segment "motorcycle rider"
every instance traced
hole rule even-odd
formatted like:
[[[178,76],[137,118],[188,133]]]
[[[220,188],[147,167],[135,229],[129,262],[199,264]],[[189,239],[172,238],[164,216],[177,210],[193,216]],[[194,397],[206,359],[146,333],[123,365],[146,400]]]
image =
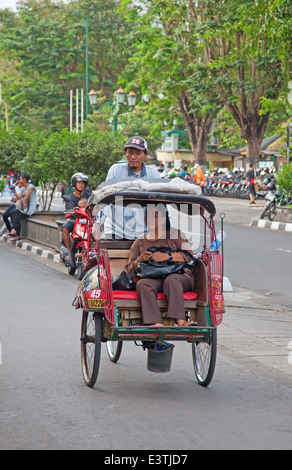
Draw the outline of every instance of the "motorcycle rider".
[[[79,205],[79,201],[83,199],[87,200],[91,195],[91,189],[87,188],[88,180],[88,176],[85,174],[80,172],[72,175],[70,183],[72,188],[74,188],[74,192],[69,195],[66,199],[71,199],[65,201],[65,210],[69,211],[73,209]],[[66,255],[67,262],[69,263],[71,246],[70,235],[73,231],[75,222],[75,217],[72,215],[68,221],[62,226],[62,239],[64,244],[68,251]]]

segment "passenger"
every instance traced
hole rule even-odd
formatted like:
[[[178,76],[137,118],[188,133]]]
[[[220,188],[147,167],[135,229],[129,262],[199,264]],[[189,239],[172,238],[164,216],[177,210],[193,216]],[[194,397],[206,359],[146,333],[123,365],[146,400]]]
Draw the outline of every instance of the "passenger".
[[[88,200],[87,198],[83,198],[79,200],[78,205],[79,208],[86,209],[87,204]]]
[[[193,322],[186,322],[185,315],[183,293],[192,291],[194,287],[194,276],[190,269],[185,268],[184,274],[171,274],[163,279],[141,278],[136,285],[136,289],[140,300],[142,311],[143,324],[154,326],[163,326],[161,312],[157,300],[157,292],[164,292],[168,302],[168,308],[167,317],[176,321],[178,326],[196,326],[197,324]],[[191,247],[180,231],[169,228],[169,221],[166,209],[162,212],[157,205],[155,213],[147,209],[145,220],[147,231],[143,238],[138,238],[131,246],[127,267],[127,272],[137,273],[138,262],[151,260],[156,262],[169,260],[169,254],[160,252],[154,253],[147,251],[150,246],[167,247],[176,250],[172,255],[173,261],[178,262],[187,262],[191,261],[190,257],[185,253],[179,250],[186,250],[192,253]]]

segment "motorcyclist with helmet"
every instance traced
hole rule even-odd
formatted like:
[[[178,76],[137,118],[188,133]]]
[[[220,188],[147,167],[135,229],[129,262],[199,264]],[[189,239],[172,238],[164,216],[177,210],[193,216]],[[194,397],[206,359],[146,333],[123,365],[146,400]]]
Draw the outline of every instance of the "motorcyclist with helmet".
[[[77,207],[80,200],[89,198],[91,194],[91,190],[87,187],[88,183],[88,175],[79,172],[72,175],[70,183],[72,188],[74,188],[74,192],[67,196],[65,202],[65,210],[69,211]],[[63,241],[68,251],[67,260],[69,263],[69,257],[71,246],[70,235],[73,231],[75,222],[75,217],[72,215],[68,221],[62,226],[62,237]]]

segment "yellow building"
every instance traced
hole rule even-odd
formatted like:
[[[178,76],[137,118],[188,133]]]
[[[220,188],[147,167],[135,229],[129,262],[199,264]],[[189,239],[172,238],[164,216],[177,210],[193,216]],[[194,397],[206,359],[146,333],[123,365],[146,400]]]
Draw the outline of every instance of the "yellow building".
[[[183,165],[188,165],[196,163],[193,155],[190,150],[182,149],[177,149],[179,150],[172,151],[156,150],[156,156],[157,160],[161,163],[167,163],[169,167],[179,168]],[[227,168],[231,170],[234,168],[234,159],[237,157],[242,158],[241,154],[239,150],[219,150],[208,150],[206,155],[207,159],[207,167],[211,172],[215,167],[220,167]]]

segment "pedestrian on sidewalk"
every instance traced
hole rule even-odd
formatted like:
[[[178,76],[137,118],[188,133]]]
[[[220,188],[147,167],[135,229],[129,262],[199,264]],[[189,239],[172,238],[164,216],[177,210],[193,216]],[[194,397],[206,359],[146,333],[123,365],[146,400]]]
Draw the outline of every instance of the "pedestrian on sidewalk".
[[[204,175],[199,164],[195,164],[194,167],[194,177],[193,179],[194,181],[198,186],[203,187],[205,184],[206,180]]]
[[[255,174],[254,167],[253,163],[250,163],[249,167],[249,171],[246,174],[246,185],[248,185],[248,189],[250,201],[250,204],[255,204],[256,195],[255,184]]]
[[[20,178],[19,183],[18,181],[13,189],[13,191],[16,201],[15,207],[14,205],[9,212],[9,217],[11,220],[11,226],[8,219],[5,220],[3,215],[3,219],[7,227],[10,232],[9,236],[14,240],[20,240],[21,223],[23,219],[31,215],[35,212],[36,208],[36,193],[35,186],[30,182],[30,178],[28,174],[22,174]],[[21,191],[19,192],[15,189],[18,184],[21,188]]]

